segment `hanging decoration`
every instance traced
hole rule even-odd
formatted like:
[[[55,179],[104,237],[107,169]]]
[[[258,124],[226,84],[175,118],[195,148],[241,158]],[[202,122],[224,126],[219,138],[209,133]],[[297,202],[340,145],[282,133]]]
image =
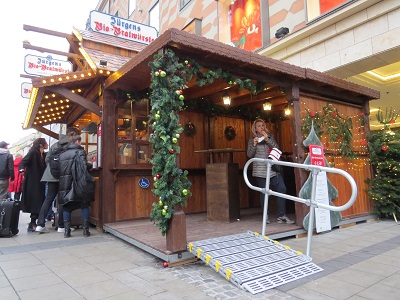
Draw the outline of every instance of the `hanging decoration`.
[[[189,137],[193,137],[196,133],[196,129],[195,124],[189,121],[185,124],[184,129],[184,131],[185,135]]]
[[[228,141],[232,141],[236,136],[236,132],[235,128],[230,125],[226,127],[224,131],[224,135],[225,137]]]
[[[327,137],[325,147],[327,148],[332,144],[338,145],[337,149],[333,151],[335,155],[341,155],[348,159],[356,158],[356,156],[352,146],[353,135],[351,130],[353,129],[352,119],[350,117],[342,116],[337,109],[331,104],[329,104],[322,108],[322,112],[317,112],[306,108],[306,113],[302,120],[302,131],[305,138],[309,131],[310,133],[311,124],[314,124],[314,130],[319,139],[324,133]]]

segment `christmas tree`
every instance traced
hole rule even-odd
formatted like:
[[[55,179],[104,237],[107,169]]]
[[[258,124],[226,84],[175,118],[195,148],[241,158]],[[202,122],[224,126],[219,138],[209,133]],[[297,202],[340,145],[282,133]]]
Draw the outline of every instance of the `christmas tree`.
[[[308,178],[302,187],[299,193],[299,197],[305,199],[311,199],[312,187],[312,174],[310,173]],[[307,147],[310,145],[316,145],[323,146],[317,135],[314,129],[314,126],[312,122],[310,132],[307,138],[303,141],[303,145]],[[333,205],[332,200],[338,197],[338,192],[336,188],[332,185],[328,178],[327,179],[328,194],[329,200],[329,205]],[[340,212],[330,211],[331,227],[334,227],[338,225],[342,219]],[[303,227],[308,231],[309,219],[309,212],[303,220]],[[310,166],[311,162],[310,155],[308,155],[303,163]],[[328,167],[330,166],[326,158],[324,157],[325,166]],[[314,220],[313,229],[317,228],[316,227],[315,218]]]
[[[383,129],[379,131],[371,133],[368,140],[368,144],[370,155],[370,161],[374,171],[374,177],[365,181],[370,185],[367,190],[374,203],[373,212],[378,214],[383,217],[395,216],[400,214],[400,178],[399,174],[400,168],[400,133],[390,130],[390,126],[395,123],[397,116],[392,109],[386,112],[384,117],[381,110],[377,113],[377,118],[380,123],[384,125]]]

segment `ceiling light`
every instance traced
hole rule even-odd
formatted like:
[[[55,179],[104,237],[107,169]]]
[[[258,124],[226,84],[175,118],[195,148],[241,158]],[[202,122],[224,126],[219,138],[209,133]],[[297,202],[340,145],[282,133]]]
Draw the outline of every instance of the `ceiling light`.
[[[272,108],[272,104],[269,102],[265,102],[263,105],[263,109],[267,111],[270,111]]]
[[[231,98],[228,93],[225,93],[222,98],[224,105],[230,105],[231,101]]]

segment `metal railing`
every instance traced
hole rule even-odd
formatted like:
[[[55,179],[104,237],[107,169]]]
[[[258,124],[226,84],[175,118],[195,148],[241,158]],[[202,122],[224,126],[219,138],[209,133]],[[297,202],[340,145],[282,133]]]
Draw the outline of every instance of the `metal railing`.
[[[265,194],[264,203],[263,219],[262,232],[262,236],[265,236],[268,206],[268,201],[269,195],[277,196],[280,197],[305,204],[310,207],[309,220],[307,238],[307,250],[306,254],[310,256],[311,239],[313,231],[313,227],[315,214],[315,208],[320,208],[332,211],[342,211],[351,207],[356,200],[357,192],[357,187],[353,178],[346,171],[335,168],[301,164],[292,162],[276,161],[269,159],[253,158],[248,160],[244,167],[243,173],[245,181],[249,188]],[[270,179],[271,169],[273,165],[277,165],[304,169],[311,172],[312,176],[312,184],[311,199],[305,199],[277,192],[274,191],[269,188],[270,184]],[[352,192],[350,199],[342,206],[334,206],[316,202],[317,175],[321,172],[340,174],[345,177],[350,184]],[[247,174],[249,165],[254,162],[258,162],[265,163],[267,167],[267,172],[265,188],[258,187],[253,185],[249,182]]]

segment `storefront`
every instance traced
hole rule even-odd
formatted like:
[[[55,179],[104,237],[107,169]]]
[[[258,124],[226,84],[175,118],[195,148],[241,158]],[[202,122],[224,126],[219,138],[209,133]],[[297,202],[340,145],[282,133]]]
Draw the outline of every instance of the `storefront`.
[[[92,39],[85,42],[85,36],[81,42],[88,55],[82,65],[88,69],[50,78],[33,79],[33,91],[24,128],[35,128],[47,134],[57,135],[44,129],[41,125],[60,122],[82,129],[92,122],[98,125],[96,153],[97,168],[93,172],[97,181],[96,200],[91,211],[92,223],[101,228],[107,223],[141,220],[149,217],[153,203],[159,200],[153,195],[154,177],[150,161],[153,151],[150,141],[152,132],[149,119],[151,108],[151,70],[148,64],[155,59],[154,55],[171,51],[182,64],[192,61],[201,67],[204,83],[200,87],[196,82],[200,75],[188,81],[180,91],[187,109],[177,113],[183,130],[178,142],[180,149],[176,162],[180,169],[188,171],[191,196],[183,209],[186,214],[207,212],[207,196],[206,167],[210,162],[210,156],[198,151],[212,149],[237,149],[231,159],[238,167],[238,200],[240,209],[259,207],[259,195],[248,189],[244,182],[242,171],[247,159],[245,151],[250,134],[251,123],[258,115],[266,119],[287,159],[302,164],[308,151],[302,144],[304,137],[301,126],[319,111],[329,108],[330,118],[349,118],[353,120],[351,145],[355,156],[350,161],[342,151],[340,139],[333,144],[324,138],[327,160],[353,175],[359,188],[356,205],[342,214],[347,219],[369,215],[373,205],[364,190],[364,179],[371,176],[365,141],[368,131],[369,100],[379,98],[379,92],[308,69],[298,67],[182,31],[169,29],[148,45],[136,51],[125,49],[127,56],[118,56],[124,63],[113,70],[91,66],[88,61],[108,60],[108,65],[122,50],[117,41],[112,47],[112,40],[104,41]],[[307,172],[295,171],[287,176],[287,185],[295,195],[307,179]],[[349,192],[339,177],[332,177],[330,182],[341,191],[334,205],[343,205],[349,198]],[[297,225],[300,225],[309,208],[297,203],[290,207],[296,218]],[[68,109],[58,118],[44,112],[54,105]],[[68,106],[60,104],[60,100],[50,100],[53,95],[68,102]],[[229,108],[222,103],[227,94],[231,100]],[[264,111],[263,106],[268,101],[272,106],[271,111]],[[102,53],[89,50],[89,46],[102,49]],[[220,75],[210,75],[209,70],[213,70]],[[289,109],[291,114],[284,116],[284,111]]]

